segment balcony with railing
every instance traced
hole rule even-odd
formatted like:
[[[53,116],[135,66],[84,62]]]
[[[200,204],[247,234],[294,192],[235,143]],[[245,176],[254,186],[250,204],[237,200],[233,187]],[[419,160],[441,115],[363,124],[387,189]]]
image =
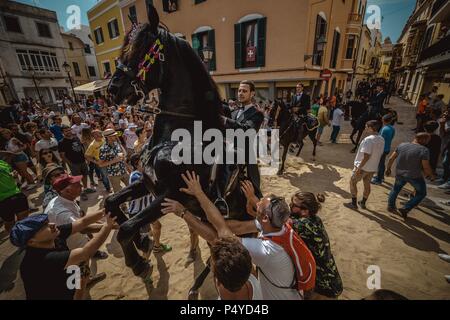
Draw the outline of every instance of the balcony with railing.
[[[433,5],[431,12],[429,24],[441,22],[448,18],[450,14],[450,1],[446,0],[436,0]]]
[[[447,54],[450,50],[450,35],[444,37],[434,44],[422,51],[421,55],[420,56],[419,61],[423,61],[434,57]]]
[[[362,15],[357,13],[350,13],[348,19],[348,23],[350,24],[354,24],[361,25],[362,23]]]

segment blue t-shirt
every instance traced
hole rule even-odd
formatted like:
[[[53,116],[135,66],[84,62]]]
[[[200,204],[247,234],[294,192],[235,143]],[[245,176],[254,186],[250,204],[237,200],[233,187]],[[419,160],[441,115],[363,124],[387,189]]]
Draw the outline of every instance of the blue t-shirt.
[[[57,125],[51,125],[50,128],[50,130],[53,134],[56,140],[59,142],[63,139],[63,135],[61,127]]]
[[[393,126],[389,125],[383,127],[380,133],[380,135],[384,138],[385,142],[385,147],[384,151],[385,153],[389,153],[391,150],[391,145],[395,135],[395,129]]]

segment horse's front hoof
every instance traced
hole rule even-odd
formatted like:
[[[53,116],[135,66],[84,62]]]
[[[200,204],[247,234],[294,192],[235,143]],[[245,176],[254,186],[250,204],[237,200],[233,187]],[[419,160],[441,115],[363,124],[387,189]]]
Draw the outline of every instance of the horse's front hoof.
[[[191,301],[195,301],[199,300],[199,292],[195,290],[190,290],[188,296],[188,300]]]

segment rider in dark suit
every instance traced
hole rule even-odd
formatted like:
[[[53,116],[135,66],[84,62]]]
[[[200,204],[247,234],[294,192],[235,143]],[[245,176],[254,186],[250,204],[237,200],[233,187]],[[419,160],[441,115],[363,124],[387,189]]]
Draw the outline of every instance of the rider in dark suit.
[[[241,129],[245,131],[253,129],[258,132],[264,120],[264,116],[255,106],[252,102],[256,94],[256,89],[254,84],[249,81],[243,81],[240,85],[238,95],[239,103],[240,107],[233,111],[231,119],[229,118],[224,118],[225,126],[228,129],[235,129],[233,130]],[[253,164],[248,164],[247,166],[249,178],[252,180],[256,188],[260,189],[260,175],[257,163]],[[253,152],[253,148],[246,146],[246,162],[249,158],[249,152]],[[256,159],[255,155],[254,159]]]
[[[384,92],[384,88],[382,85],[378,85],[376,89],[376,93],[371,97],[370,102],[370,111],[369,111],[371,119],[376,119],[383,114],[384,106],[384,102],[387,96],[388,95]]]
[[[296,114],[301,115],[307,115],[311,107],[311,99],[309,95],[304,92],[304,85],[300,83],[297,86],[297,91],[296,95],[292,98],[292,103],[291,107]]]

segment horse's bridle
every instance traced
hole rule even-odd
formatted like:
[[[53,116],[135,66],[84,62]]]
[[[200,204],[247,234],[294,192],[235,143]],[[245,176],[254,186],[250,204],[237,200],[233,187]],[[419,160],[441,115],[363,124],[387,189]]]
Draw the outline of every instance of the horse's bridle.
[[[116,68],[129,78],[132,86],[134,89],[136,96],[140,97],[138,103],[141,107],[145,106],[145,108],[141,108],[142,112],[158,115],[165,115],[184,118],[195,119],[195,115],[162,110],[159,106],[152,106],[146,103],[145,85],[146,73],[150,71],[152,66],[158,61],[160,69],[159,80],[158,84],[164,83],[165,72],[164,71],[164,62],[166,62],[164,53],[161,51],[165,48],[164,42],[160,40],[168,35],[163,35],[159,30],[157,39],[146,54],[143,60],[137,65],[141,68],[138,72],[120,62]],[[160,95],[162,90],[158,89]],[[141,74],[145,72],[144,76]]]

